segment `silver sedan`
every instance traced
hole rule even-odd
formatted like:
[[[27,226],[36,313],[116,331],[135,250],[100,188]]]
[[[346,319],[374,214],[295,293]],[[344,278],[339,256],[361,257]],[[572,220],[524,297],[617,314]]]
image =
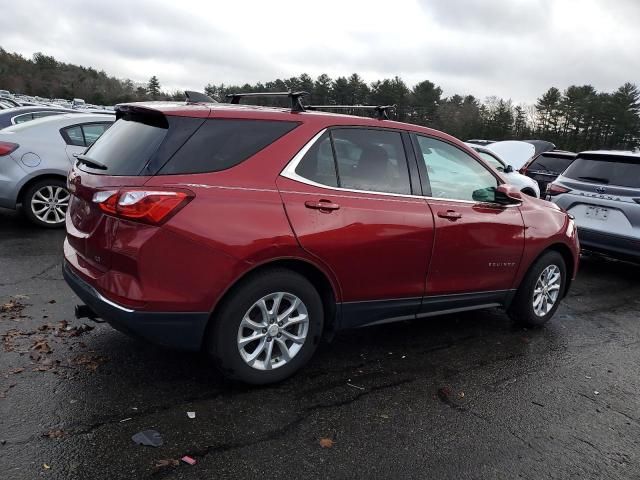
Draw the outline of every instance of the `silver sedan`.
[[[21,205],[26,217],[37,225],[50,228],[63,227],[69,200],[69,194],[66,188],[66,176],[77,155],[83,153],[115,120],[114,115],[84,114],[72,113],[43,118],[0,130],[0,207],[16,209]]]

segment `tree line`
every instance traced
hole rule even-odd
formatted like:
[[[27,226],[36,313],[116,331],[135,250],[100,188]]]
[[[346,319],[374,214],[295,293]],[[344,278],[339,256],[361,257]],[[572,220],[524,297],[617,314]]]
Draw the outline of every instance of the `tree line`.
[[[367,83],[357,73],[332,79],[326,73],[314,78],[304,72],[300,76],[261,83],[238,85],[208,83],[204,88],[205,93],[219,101],[227,101],[227,95],[234,92],[305,91],[309,93],[304,103],[319,105],[396,105],[394,119],[432,127],[462,139],[481,138],[494,140],[536,138],[552,141],[560,148],[575,151],[601,148],[632,149],[640,147],[640,92],[635,84],[625,83],[613,92],[598,91],[591,85],[572,85],[562,91],[552,86],[531,105],[521,104],[493,96],[482,100],[470,95],[443,96],[442,89],[427,79],[411,87],[398,76]],[[108,105],[131,101],[160,100],[184,100],[184,93],[163,91],[159,80],[155,75],[145,84],[136,84],[128,79],[119,79],[92,68],[64,63],[38,52],[30,60],[0,48],[0,89],[48,98],[83,98],[89,103]],[[283,99],[257,98],[252,103],[270,106],[287,105]],[[354,108],[353,114],[367,114]]]

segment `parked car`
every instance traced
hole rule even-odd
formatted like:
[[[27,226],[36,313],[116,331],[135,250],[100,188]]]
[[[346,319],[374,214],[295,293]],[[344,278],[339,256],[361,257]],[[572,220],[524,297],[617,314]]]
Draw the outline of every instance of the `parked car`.
[[[523,165],[520,172],[536,181],[539,186],[541,192],[546,192],[547,185],[552,182],[563,172],[569,167],[576,157],[576,153],[557,150],[552,150],[540,154],[536,156]]]
[[[6,127],[30,121],[39,118],[67,113],[76,113],[76,110],[65,109],[57,107],[52,107],[37,105],[35,106],[26,106],[7,109],[0,111],[0,129],[6,128]]]
[[[310,359],[324,333],[341,329],[497,306],[505,308],[514,321],[531,326],[541,326],[553,316],[578,267],[578,245],[573,220],[556,205],[522,194],[461,141],[429,128],[384,120],[305,111],[299,104],[293,110],[239,105],[177,102],[118,105],[116,123],[79,158],[68,178],[71,197],[66,222],[64,278],[85,304],[77,307],[77,317],[103,318],[115,328],[169,347],[207,351],[224,375],[253,384],[277,382],[293,374]],[[454,170],[440,167],[442,158],[458,167]]]
[[[0,101],[4,106],[4,108],[13,108],[21,106],[18,102],[11,98],[5,97],[0,97]]]
[[[540,198],[540,190],[536,181],[514,170],[512,166],[508,164],[493,151],[481,145],[467,143],[468,146],[474,149],[483,160],[502,174],[509,184],[516,186],[524,193],[528,195]]]
[[[617,151],[590,151],[580,153],[566,171],[550,184],[548,190],[551,200],[574,216],[579,232],[580,243],[584,249],[636,260],[640,260],[640,153]]]
[[[492,143],[484,146],[498,155],[515,170],[519,170],[531,159],[543,152],[555,149],[555,144],[540,140],[506,140]]]
[[[66,186],[66,177],[76,156],[85,151],[115,120],[112,115],[78,114],[66,114],[31,121],[0,130],[0,207],[15,209],[21,204],[26,217],[38,226],[53,228],[64,226],[64,217],[67,209],[69,196]]]

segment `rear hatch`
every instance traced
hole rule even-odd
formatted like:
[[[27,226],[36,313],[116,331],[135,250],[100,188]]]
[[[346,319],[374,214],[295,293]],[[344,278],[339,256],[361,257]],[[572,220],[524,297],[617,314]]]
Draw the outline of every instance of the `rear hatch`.
[[[555,152],[551,151],[539,155],[535,158],[526,166],[522,169],[522,173],[534,179],[538,184],[542,193],[546,191],[547,185],[552,182],[569,167],[575,158],[575,154],[560,152]]]
[[[596,153],[581,153],[562,175],[555,182],[561,190],[565,190],[556,202],[575,216],[578,227],[586,228],[604,233],[636,238],[640,238],[640,156],[629,154],[625,155]]]
[[[72,193],[67,218],[67,242],[72,249],[71,254],[77,256],[76,266],[84,270],[85,275],[96,276],[111,269],[118,218],[110,214],[108,202],[117,198],[111,194],[128,189],[139,190],[167,161],[202,124],[210,111],[198,112],[203,118],[165,116],[161,112],[137,106],[123,106],[118,109],[116,122],[80,157],[69,176],[69,188]]]

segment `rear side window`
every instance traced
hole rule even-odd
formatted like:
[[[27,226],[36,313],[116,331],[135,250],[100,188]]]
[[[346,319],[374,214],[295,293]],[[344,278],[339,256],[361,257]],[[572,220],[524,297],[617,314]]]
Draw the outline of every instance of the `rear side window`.
[[[78,126],[69,127],[62,130],[61,133],[66,143],[70,145],[77,146],[85,146],[84,138],[83,136],[82,127],[78,125]]]
[[[333,187],[366,191],[403,194],[411,194],[411,188],[407,161],[400,133],[396,132],[374,129],[348,128],[338,128],[324,134],[307,152],[296,168],[296,174],[313,182]]]
[[[634,188],[640,188],[640,157],[635,158],[615,157],[602,157],[598,158],[579,158],[574,161],[568,169],[564,172],[564,176],[573,179],[596,184],[610,185]]]
[[[138,175],[142,170],[163,141],[168,131],[168,124],[164,116],[156,115],[137,116],[133,115],[127,115],[116,121],[86,152],[87,156],[107,166],[107,171],[96,170],[84,164],[80,164],[78,168],[94,173],[118,176]]]
[[[33,119],[33,114],[31,113],[27,113],[25,114],[19,115],[13,118],[12,120],[14,124],[18,124],[22,123],[27,122]]]
[[[312,145],[296,168],[295,173],[300,176],[316,183],[333,187],[337,187],[338,183],[334,157],[332,152],[331,139],[329,133],[325,132],[320,139]]]
[[[212,119],[206,121],[167,163],[160,169],[159,174],[179,174],[213,172],[227,169],[239,164],[274,142],[282,136],[294,129],[299,124],[295,122],[255,120],[221,119]]]
[[[574,158],[570,157],[557,157],[555,156],[542,154],[535,159],[528,168],[528,170],[551,172],[560,174],[566,170],[569,165],[573,162]]]
[[[91,146],[109,127],[111,123],[97,123],[95,124],[89,124],[72,126],[62,129],[60,133],[67,144],[70,145],[85,147]]]
[[[407,161],[400,132],[371,129],[348,128],[350,129],[336,129],[332,131],[340,184],[342,188],[390,193],[411,194],[411,189]]]

